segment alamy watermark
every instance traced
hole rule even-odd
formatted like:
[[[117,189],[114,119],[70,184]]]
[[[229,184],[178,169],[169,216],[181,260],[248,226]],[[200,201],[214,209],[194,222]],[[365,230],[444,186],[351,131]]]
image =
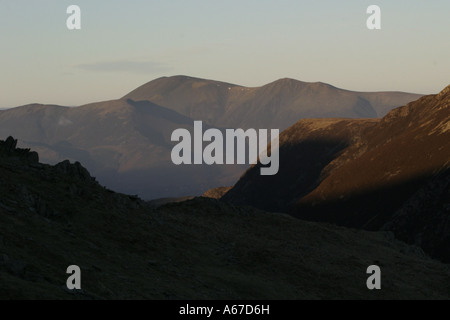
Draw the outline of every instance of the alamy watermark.
[[[66,25],[69,30],[81,30],[81,8],[77,5],[71,5],[67,8],[66,13],[70,15],[66,21]],[[370,15],[367,20],[366,25],[369,30],[381,30],[381,8],[376,5],[370,5],[365,12]]]
[[[270,138],[269,138],[267,129],[249,129],[245,131],[242,129],[225,129],[225,136],[222,131],[218,129],[209,129],[203,132],[203,121],[194,121],[194,136],[186,129],[178,129],[173,132],[171,138],[172,142],[179,142],[173,149],[171,155],[172,162],[177,165],[198,165],[205,164],[209,165],[253,164],[261,163],[264,167],[260,169],[261,175],[276,175],[279,170],[279,129],[272,129]],[[268,143],[270,147],[270,153],[267,147]],[[208,143],[204,149],[204,142]]]
[[[72,265],[67,268],[66,274],[70,274],[66,282],[67,289],[72,290],[81,290],[81,270],[79,266],[76,265]]]
[[[66,21],[66,25],[69,30],[80,30],[81,28],[81,10],[79,6],[77,5],[72,5],[67,8],[66,13],[70,15],[67,19]]]
[[[366,284],[368,289],[371,290],[381,290],[381,269],[380,267],[376,265],[372,265],[367,268],[367,274],[371,276],[367,279],[367,283]]]
[[[367,20],[366,24],[368,29],[371,30],[381,30],[381,8],[376,5],[372,5],[367,8],[367,14],[371,14]]]

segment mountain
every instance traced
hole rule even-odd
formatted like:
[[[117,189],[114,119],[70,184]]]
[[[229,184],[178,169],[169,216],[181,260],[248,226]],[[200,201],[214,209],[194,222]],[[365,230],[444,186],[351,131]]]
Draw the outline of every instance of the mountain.
[[[248,88],[221,82],[185,77],[160,78],[137,89],[122,99],[95,103],[72,108],[50,105],[34,104],[0,111],[0,137],[14,136],[19,139],[20,146],[38,151],[44,163],[55,164],[66,159],[82,162],[102,184],[124,193],[137,194],[146,199],[200,195],[212,187],[233,185],[248,167],[243,165],[211,166],[174,166],[171,160],[171,151],[175,144],[170,141],[171,133],[177,128],[186,128],[192,132],[194,120],[202,120],[216,128],[237,128],[241,127],[284,128],[301,118],[313,116],[320,117],[332,116],[361,117],[376,117],[379,112],[389,109],[396,105],[416,98],[416,95],[400,93],[355,93],[320,83],[307,83],[289,79],[283,79],[259,88]]]
[[[171,133],[178,128],[186,128],[192,132],[194,121],[173,111],[147,101],[138,102],[127,99],[96,103],[74,108],[43,105],[29,105],[0,112],[0,136],[7,136],[13,133],[20,141],[21,147],[32,148],[40,153],[42,162],[55,164],[66,159],[83,162],[102,183],[115,190],[131,194],[137,194],[148,199],[171,196],[180,196],[188,194],[201,194],[206,190],[219,184],[233,184],[246,167],[241,165],[220,167],[194,166],[175,167],[171,160],[171,150],[175,144],[171,142]]]
[[[361,93],[340,89],[324,83],[308,83],[290,79],[282,79],[261,87],[251,88],[220,82],[183,76],[156,79],[146,84],[128,94],[123,98],[137,100],[147,100],[175,111],[191,118],[205,121],[213,126],[232,128],[277,128],[283,130],[289,127],[301,118],[327,118],[332,117],[355,118],[374,118],[385,115],[389,110],[415,100],[422,96],[414,94],[395,92]]]
[[[450,205],[449,198],[450,144],[450,85],[439,94],[424,97],[403,107],[393,110],[381,120],[348,120],[338,119],[302,120],[281,134],[280,141],[280,174],[274,177],[264,177],[257,175],[259,165],[250,169],[232,189],[222,199],[234,204],[249,205],[266,210],[287,212],[299,218],[315,221],[329,222],[343,226],[373,230],[391,230],[401,239],[420,246],[434,257],[450,263]]]
[[[200,299],[403,299],[449,299],[448,281],[450,274],[448,266],[427,258],[420,249],[395,240],[390,233],[359,231],[317,223],[304,222],[287,215],[269,213],[248,207],[238,207],[210,199],[199,198],[154,209],[136,197],[116,193],[101,186],[80,163],[61,162],[54,166],[38,163],[39,155],[31,150],[17,148],[17,140],[9,138],[0,142],[0,280],[0,299]],[[366,268],[374,263],[382,267],[382,290],[374,291],[366,290]],[[75,264],[81,268],[81,291],[71,291],[66,288],[67,267]]]
[[[248,205],[274,212],[288,212],[294,202],[310,193],[319,185],[325,170],[330,163],[342,153],[353,141],[357,142],[359,133],[367,128],[377,124],[379,120],[329,119],[310,119],[299,121],[296,125],[284,131],[280,136],[280,168],[278,174],[273,176],[260,176],[259,166],[252,167],[222,199],[238,205]]]

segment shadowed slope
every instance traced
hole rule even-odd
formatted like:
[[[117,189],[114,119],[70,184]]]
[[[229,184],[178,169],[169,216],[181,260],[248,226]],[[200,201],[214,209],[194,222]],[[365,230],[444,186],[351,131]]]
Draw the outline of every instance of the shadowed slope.
[[[429,259],[418,249],[393,240],[388,234],[365,232],[301,221],[285,215],[268,213],[254,209],[231,206],[212,199],[200,199],[164,206],[157,210],[153,210],[137,198],[115,193],[100,186],[80,164],[61,163],[54,167],[33,162],[21,161],[22,156],[27,159],[27,151],[10,152],[11,139],[3,149],[0,142],[0,281],[0,299],[281,299],[449,299],[450,274],[447,266]],[[366,268],[374,263],[383,266],[383,291],[368,291],[366,285]],[[82,273],[82,291],[72,293],[66,289],[67,267],[74,264],[80,266]]]
[[[327,130],[317,130],[318,136],[312,140],[306,123],[301,122],[282,133],[280,151],[285,159],[279,177],[260,177],[255,175],[257,167],[250,169],[232,189],[221,199],[235,203],[253,205],[266,210],[282,210],[302,219],[335,223],[340,225],[373,230],[384,228],[395,231],[399,237],[421,246],[436,257],[450,262],[450,254],[444,248],[450,246],[449,239],[446,235],[450,233],[448,221],[450,214],[448,198],[442,186],[449,185],[446,181],[450,164],[450,86],[437,95],[427,96],[391,112],[380,121],[363,122],[348,121],[346,136],[341,135],[335,125],[343,120],[311,120],[312,124],[320,128],[320,123],[331,123]],[[411,203],[419,203],[424,207],[426,202],[432,203],[435,211],[410,209]],[[342,147],[335,152],[323,147],[323,141],[330,141],[332,137],[337,138],[333,145]],[[309,139],[312,147],[304,149],[305,139]],[[438,237],[434,233],[437,227],[440,231]],[[436,190],[434,197],[429,190]],[[348,131],[349,127],[359,129]],[[303,179],[311,174],[311,179]],[[316,148],[318,152],[312,152]]]
[[[312,119],[314,120],[302,120],[292,127],[282,133],[280,137],[280,169],[278,174],[273,176],[260,176],[260,164],[251,168],[227,194],[223,196],[223,200],[234,204],[251,205],[264,210],[287,212],[294,202],[305,196],[315,189],[327,175],[324,170],[330,163],[341,155],[343,150],[358,139],[362,130],[376,124],[377,120]]]

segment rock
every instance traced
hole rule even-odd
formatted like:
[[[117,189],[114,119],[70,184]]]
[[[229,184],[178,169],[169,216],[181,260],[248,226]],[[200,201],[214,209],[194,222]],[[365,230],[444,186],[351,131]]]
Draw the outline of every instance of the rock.
[[[38,164],[39,162],[39,156],[37,152],[29,152],[27,155],[27,162],[31,163],[32,164]]]
[[[15,149],[18,141],[11,137],[9,137],[4,141],[0,141],[0,153],[3,155],[8,155],[12,153]]]
[[[438,100],[439,99],[443,99],[445,95],[446,96],[449,92],[450,94],[450,85],[448,86],[437,95]]]
[[[75,164],[71,164],[69,160],[66,160],[62,162],[55,165],[56,170],[60,173],[67,175],[71,177],[77,178],[84,181],[89,182],[93,181],[93,179],[87,169],[86,169],[78,162],[73,163]]]
[[[9,136],[4,143],[4,147],[7,152],[12,152],[16,149],[17,143],[17,139],[16,141],[13,137]]]
[[[17,140],[10,136],[4,141],[0,141],[0,156],[17,158],[29,164],[39,164],[39,155],[35,152],[31,152],[30,149],[23,149],[17,148]]]

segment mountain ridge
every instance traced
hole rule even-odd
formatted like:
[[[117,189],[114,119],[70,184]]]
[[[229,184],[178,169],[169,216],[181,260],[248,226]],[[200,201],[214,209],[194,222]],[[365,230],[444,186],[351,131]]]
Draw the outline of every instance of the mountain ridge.
[[[450,166],[450,91],[448,86],[439,94],[426,96],[405,106],[395,109],[383,118],[378,120],[344,120],[340,119],[320,120],[302,120],[280,135],[280,172],[278,177],[267,178],[256,175],[259,165],[248,170],[235,187],[222,197],[223,201],[241,205],[251,205],[264,210],[287,212],[302,219],[332,223],[348,227],[370,230],[392,229],[400,239],[422,246],[434,257],[450,262],[450,252],[439,248],[449,247],[447,221],[450,217],[449,204],[442,186],[448,186],[448,173]],[[410,202],[423,207],[427,201],[435,204],[434,210],[423,210],[430,216],[417,218],[420,212],[408,209]],[[437,228],[442,231],[433,233]]]
[[[310,83],[288,78],[283,78],[259,87],[246,87],[229,83],[184,76],[160,78],[149,82],[127,94],[122,98],[130,98],[138,100],[147,100],[172,109],[191,118],[199,118],[213,125],[224,127],[232,125],[244,128],[278,128],[282,130],[294,124],[292,119],[333,116],[342,117],[375,117],[383,115],[392,108],[401,106],[422,96],[418,94],[412,94],[401,92],[355,92],[343,89],[321,82]],[[261,121],[237,121],[249,116],[249,107],[253,115],[259,112],[270,115]],[[172,97],[173,91],[177,91],[177,98]],[[327,107],[328,112],[319,111]],[[278,111],[273,107],[282,108]],[[329,94],[328,98],[322,97]]]

